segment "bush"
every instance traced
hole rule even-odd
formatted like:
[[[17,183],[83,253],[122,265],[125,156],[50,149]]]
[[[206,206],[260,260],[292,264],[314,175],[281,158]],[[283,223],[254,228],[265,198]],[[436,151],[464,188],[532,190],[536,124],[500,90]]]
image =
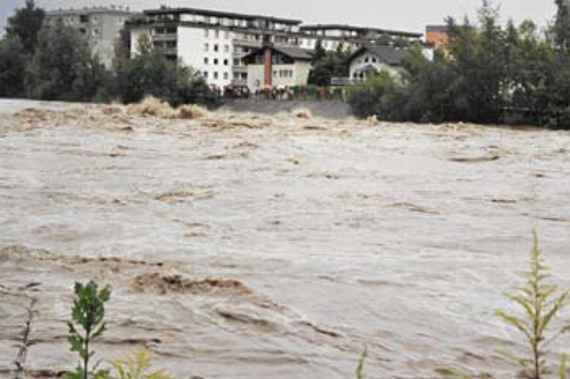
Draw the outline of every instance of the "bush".
[[[108,79],[108,74],[96,56],[92,56],[87,41],[78,34],[74,28],[64,25],[61,21],[51,25],[44,25],[40,33],[33,58],[27,69],[26,82],[26,90],[29,98],[43,100],[80,101],[92,101],[103,89]]]
[[[137,103],[149,96],[159,98],[175,106],[192,103],[202,104],[212,107],[220,105],[221,101],[218,95],[213,92],[201,76],[189,67],[185,66],[180,62],[168,61],[158,50],[150,48],[150,42],[144,34],[139,41],[139,53],[131,59],[122,59],[115,63],[115,78],[111,93],[125,103]]]

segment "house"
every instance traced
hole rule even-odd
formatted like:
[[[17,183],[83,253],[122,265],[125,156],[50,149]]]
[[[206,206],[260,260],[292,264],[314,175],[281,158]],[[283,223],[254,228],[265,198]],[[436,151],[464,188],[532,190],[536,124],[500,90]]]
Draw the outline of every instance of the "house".
[[[120,32],[124,27],[126,22],[136,14],[127,7],[96,7],[75,9],[55,10],[47,12],[46,17],[46,23],[62,22],[66,25],[75,28],[81,35],[85,37],[94,54],[97,54],[101,61],[107,68],[111,67],[115,54],[115,44]]]
[[[426,28],[426,43],[431,46],[437,49],[444,49],[449,45],[449,40],[448,27],[445,25],[428,25]]]
[[[290,87],[307,85],[309,74],[311,69],[312,51],[290,46],[288,47],[278,46],[268,43],[261,48],[257,49],[244,57],[243,60],[247,67],[248,73],[248,78],[247,85],[250,91],[255,91],[265,89]]]
[[[248,82],[248,70],[243,61],[244,56],[262,47],[264,41],[269,41],[276,46],[296,46],[298,42],[299,25],[302,21],[267,16],[235,13],[193,8],[172,8],[162,7],[158,9],[144,11],[143,17],[129,24],[131,35],[131,53],[136,55],[138,38],[142,34],[148,35],[154,47],[161,50],[166,57],[175,61],[180,60],[185,64],[194,68],[205,78],[208,84],[221,88],[232,86],[245,86]]]
[[[404,69],[402,65],[403,60],[406,55],[407,50],[385,45],[369,45],[361,48],[354,52],[349,59],[349,73],[351,82],[356,82],[363,81],[372,76],[382,71],[387,72],[396,78],[400,78]]]

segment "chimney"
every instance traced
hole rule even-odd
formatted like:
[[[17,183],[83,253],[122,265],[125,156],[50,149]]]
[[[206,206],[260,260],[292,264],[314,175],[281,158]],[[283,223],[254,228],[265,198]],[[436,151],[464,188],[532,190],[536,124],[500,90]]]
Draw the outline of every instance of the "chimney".
[[[263,44],[264,54],[264,88],[272,88],[273,84],[272,82],[273,70],[273,56],[272,51],[273,45],[270,41],[269,36],[265,35]]]

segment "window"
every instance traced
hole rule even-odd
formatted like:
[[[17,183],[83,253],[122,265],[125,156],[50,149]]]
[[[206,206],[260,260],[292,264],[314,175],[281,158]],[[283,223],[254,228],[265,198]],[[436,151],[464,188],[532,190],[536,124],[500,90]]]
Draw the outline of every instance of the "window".
[[[171,27],[166,29],[166,33],[171,34],[176,34],[177,32],[177,28],[175,27]]]
[[[216,57],[214,60],[214,65],[218,65],[219,63],[219,61]]]
[[[228,80],[229,76],[228,72],[225,72],[224,75],[224,80]]]
[[[85,23],[89,22],[89,16],[87,15],[80,15],[80,21],[81,23]]]
[[[215,44],[214,47],[214,51],[217,52],[219,51],[219,45]]]
[[[369,57],[366,57],[364,60],[365,63],[369,63]]]
[[[234,66],[239,66],[240,64],[240,59],[236,58],[234,58],[233,63]]]
[[[229,45],[225,45],[224,48],[225,52],[228,53],[230,52],[230,47]]]
[[[205,57],[204,60],[204,64],[207,65],[209,64],[209,58]]]
[[[224,59],[224,62],[223,62],[225,66],[228,66],[229,62],[228,59]]]
[[[377,63],[377,61],[376,57],[373,57],[372,60],[373,63]]]
[[[204,71],[203,74],[204,78],[208,78],[209,74],[208,71]]]
[[[214,79],[218,79],[219,77],[219,76],[218,72],[214,72]]]
[[[204,51],[208,52],[209,50],[209,44],[207,43],[205,43],[204,47]]]

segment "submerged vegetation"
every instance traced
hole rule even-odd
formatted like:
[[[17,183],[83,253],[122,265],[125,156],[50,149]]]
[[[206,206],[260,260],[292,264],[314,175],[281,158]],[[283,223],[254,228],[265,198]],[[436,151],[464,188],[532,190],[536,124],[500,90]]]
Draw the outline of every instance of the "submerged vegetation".
[[[568,93],[570,86],[570,15],[568,2],[557,0],[558,13],[552,26],[543,32],[531,21],[525,21],[517,26],[510,20],[505,26],[501,22],[499,11],[488,1],[484,1],[478,17],[478,23],[473,23],[467,18],[461,23],[452,18],[447,19],[449,46],[436,51],[432,62],[423,55],[420,47],[411,50],[404,64],[406,71],[403,83],[383,74],[351,90],[349,102],[355,114],[360,117],[375,115],[387,121],[440,122],[508,123],[513,124],[523,123],[570,129],[570,100]]]

